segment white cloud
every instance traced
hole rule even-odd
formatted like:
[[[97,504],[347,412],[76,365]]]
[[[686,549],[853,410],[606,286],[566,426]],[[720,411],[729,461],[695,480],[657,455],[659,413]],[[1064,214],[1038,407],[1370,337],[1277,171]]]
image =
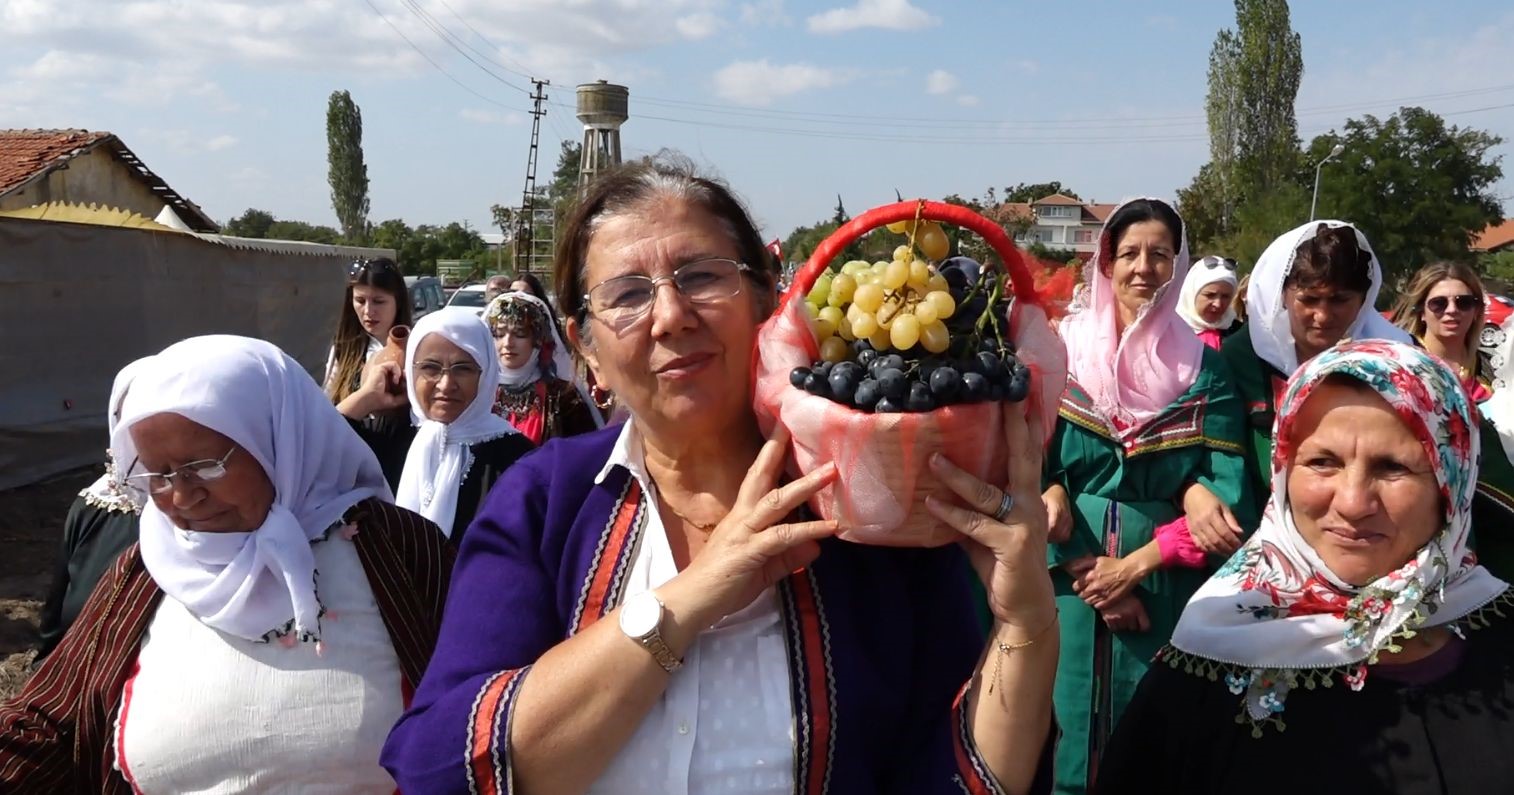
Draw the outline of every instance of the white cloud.
[[[859,0],[855,5],[831,9],[809,17],[807,21],[808,30],[813,33],[824,34],[836,34],[866,28],[876,28],[900,31],[918,30],[940,24],[940,19],[911,4],[909,0]]]
[[[515,126],[523,124],[525,120],[525,115],[519,113],[470,108],[466,108],[457,113],[460,119],[479,124],[495,124],[509,126]]]
[[[959,80],[955,75],[945,70],[937,69],[927,74],[926,85],[927,94],[942,95],[951,93],[958,86]]]
[[[960,105],[966,107],[975,107],[979,105],[980,101],[978,96],[967,94],[957,96],[955,101]]]
[[[697,40],[710,37],[720,30],[724,23],[719,17],[712,13],[706,12],[701,12],[676,19],[675,27],[682,36],[690,40]]]
[[[761,26],[786,26],[792,24],[792,18],[786,13],[784,0],[756,0],[756,2],[743,3],[739,10],[739,21],[741,25],[750,27]]]
[[[714,74],[715,92],[722,98],[733,103],[752,105],[768,105],[775,99],[807,91],[832,87],[844,84],[857,77],[855,72],[818,67],[807,63],[774,64],[765,59],[758,61],[733,62]]]
[[[182,129],[142,129],[135,132],[144,141],[183,153],[220,152],[235,146],[240,142],[238,138],[228,134],[222,134],[209,136]],[[123,135],[129,146],[131,142],[130,137]]]

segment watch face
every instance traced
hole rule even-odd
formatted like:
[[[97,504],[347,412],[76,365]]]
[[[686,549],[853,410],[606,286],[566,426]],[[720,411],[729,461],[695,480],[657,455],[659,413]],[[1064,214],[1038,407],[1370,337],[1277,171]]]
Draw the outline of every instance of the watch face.
[[[645,592],[629,598],[623,605],[620,620],[621,629],[625,634],[638,639],[647,637],[657,629],[661,617],[662,607],[651,592]]]

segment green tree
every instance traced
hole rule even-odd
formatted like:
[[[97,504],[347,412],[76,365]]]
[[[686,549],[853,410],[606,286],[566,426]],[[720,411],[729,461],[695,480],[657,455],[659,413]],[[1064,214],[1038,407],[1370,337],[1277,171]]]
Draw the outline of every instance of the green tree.
[[[267,238],[270,227],[276,222],[274,216],[266,211],[250,208],[242,214],[232,219],[225,224],[222,231],[225,235],[237,237],[252,238]]]
[[[1251,198],[1293,181],[1299,169],[1297,126],[1294,106],[1303,70],[1301,36],[1292,30],[1287,0],[1236,0],[1236,29],[1218,32],[1210,54],[1206,108],[1210,138],[1210,174],[1200,173],[1186,193],[1188,211],[1217,220],[1215,235],[1230,233],[1237,208]],[[1199,201],[1213,205],[1199,210]]]
[[[582,144],[576,141],[565,140],[560,143],[559,155],[547,193],[554,207],[569,208],[577,196],[577,184],[579,179],[582,154]]]
[[[1514,289],[1514,250],[1507,250],[1498,252],[1484,253],[1477,258],[1477,267],[1488,288],[1496,293],[1505,294]]]
[[[1214,237],[1197,238],[1190,235],[1191,252],[1194,258],[1211,255],[1222,255],[1237,259],[1242,273],[1249,272],[1265,249],[1278,237],[1299,225],[1308,215],[1309,194],[1300,184],[1284,184],[1272,192],[1258,196],[1237,208],[1230,233]],[[1185,214],[1185,224],[1190,218]]]
[[[1061,194],[1081,201],[1081,197],[1069,189],[1064,187],[1058,180],[1044,183],[1019,183],[1014,186],[1005,188],[1002,201],[1010,203],[1031,203],[1055,194]]]
[[[338,244],[341,240],[341,234],[335,229],[329,226],[321,225],[313,225],[302,221],[282,220],[276,220],[269,227],[266,235],[267,239],[300,241],[327,244]]]
[[[1349,219],[1358,225],[1371,242],[1385,273],[1385,284],[1391,288],[1425,264],[1438,259],[1466,259],[1472,237],[1502,217],[1502,207],[1492,188],[1502,178],[1501,157],[1490,154],[1504,139],[1481,130],[1448,126],[1440,116],[1418,107],[1406,107],[1384,120],[1369,116],[1348,120],[1341,131],[1315,137],[1307,152],[1311,162],[1320,160],[1337,144],[1343,144],[1344,153],[1323,168],[1318,204],[1319,217]]]
[[[368,234],[369,184],[362,148],[362,123],[360,110],[346,90],[331,93],[329,101],[327,119],[329,181],[332,205],[346,240],[360,245],[366,242]]]

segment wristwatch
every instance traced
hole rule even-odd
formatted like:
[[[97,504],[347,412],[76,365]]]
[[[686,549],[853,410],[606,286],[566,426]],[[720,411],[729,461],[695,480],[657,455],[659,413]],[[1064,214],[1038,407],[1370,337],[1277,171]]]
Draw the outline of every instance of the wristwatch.
[[[682,667],[683,661],[675,656],[662,637],[660,629],[665,612],[664,606],[651,591],[647,591],[629,597],[622,606],[619,618],[619,627],[625,635],[643,647],[666,672],[671,673]]]

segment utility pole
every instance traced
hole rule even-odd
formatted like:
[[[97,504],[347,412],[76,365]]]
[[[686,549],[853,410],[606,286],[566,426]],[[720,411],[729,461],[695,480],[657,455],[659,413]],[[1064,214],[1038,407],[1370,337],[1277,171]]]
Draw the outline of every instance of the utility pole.
[[[533,90],[531,97],[534,103],[531,113],[533,117],[521,211],[517,218],[518,228],[514,242],[514,260],[517,273],[531,272],[535,245],[534,223],[536,214],[534,204],[536,189],[536,172],[539,150],[540,120],[546,113],[545,103],[548,97],[544,89],[551,81],[532,78]]]

